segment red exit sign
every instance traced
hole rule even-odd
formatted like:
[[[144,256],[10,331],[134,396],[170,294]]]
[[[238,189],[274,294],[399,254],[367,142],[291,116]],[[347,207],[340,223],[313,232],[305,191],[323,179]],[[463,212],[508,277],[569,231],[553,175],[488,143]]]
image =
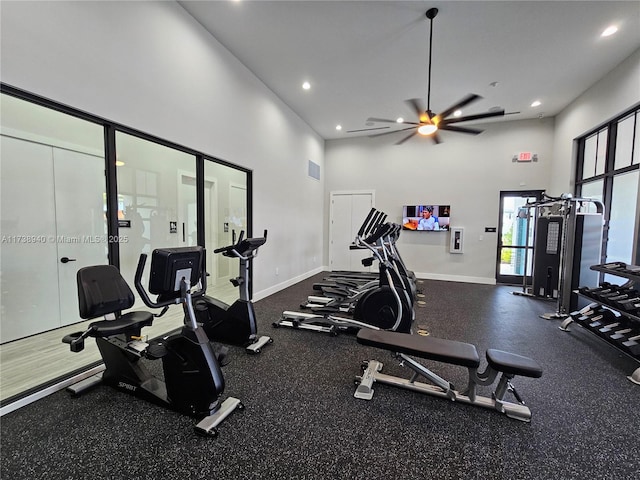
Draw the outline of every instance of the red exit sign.
[[[533,154],[530,152],[520,152],[517,157],[517,161],[520,162],[528,162],[532,161],[533,157]]]

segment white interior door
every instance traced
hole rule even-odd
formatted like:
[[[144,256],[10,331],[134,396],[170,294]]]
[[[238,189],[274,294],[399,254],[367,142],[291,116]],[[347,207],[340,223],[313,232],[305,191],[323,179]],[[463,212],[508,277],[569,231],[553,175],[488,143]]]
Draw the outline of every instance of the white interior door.
[[[234,230],[237,238],[241,231],[245,231],[245,237],[247,234],[246,201],[247,191],[245,186],[241,185],[230,184],[229,195],[229,234],[227,244],[231,244],[233,240],[232,235]]]
[[[60,302],[58,291],[56,237],[52,147],[1,136],[1,165],[0,176],[2,200],[1,205],[1,229],[2,243],[0,248],[2,272],[0,289],[1,293],[0,338],[2,343],[58,327],[60,323]]]
[[[197,213],[196,178],[190,175],[180,174],[180,187],[178,217],[178,230],[179,246],[193,246],[197,245]]]
[[[1,148],[2,162],[1,174],[2,202],[1,212],[2,226],[1,326],[0,339],[2,343],[74,323],[79,322],[76,276],[77,270],[83,266],[107,263],[106,223],[103,206],[103,196],[105,189],[104,162],[102,158],[2,136]],[[71,261],[60,262],[65,257]]]
[[[99,157],[53,147],[56,224],[57,235],[58,285],[60,299],[60,325],[67,325],[83,320],[79,317],[76,277],[77,271],[84,266],[108,264],[108,238],[103,194],[105,190],[104,159]]]
[[[330,200],[330,241],[329,252],[330,266],[332,270],[369,271],[369,267],[364,267],[360,261],[364,258],[370,256],[370,252],[366,250],[350,250],[349,247],[353,242],[358,231],[374,203],[374,192],[332,192]]]

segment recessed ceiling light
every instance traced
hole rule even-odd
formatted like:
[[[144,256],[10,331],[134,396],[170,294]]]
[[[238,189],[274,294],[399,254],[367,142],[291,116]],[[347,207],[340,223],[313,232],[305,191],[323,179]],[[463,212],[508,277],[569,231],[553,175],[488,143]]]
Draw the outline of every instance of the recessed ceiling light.
[[[601,34],[602,37],[607,37],[612,35],[616,33],[618,30],[617,26],[613,25],[607,27]]]
[[[453,115],[456,117],[457,117],[461,116],[462,112],[461,110],[458,110],[454,111]]]
[[[306,81],[302,84],[302,88],[305,90],[309,90],[311,87],[310,83],[307,81]]]
[[[338,131],[342,130],[342,126],[341,125],[337,125],[336,127],[336,131],[337,129]]]
[[[531,107],[537,107],[541,105],[541,102],[539,100],[535,100],[537,101],[532,102]]]
[[[404,122],[404,118],[402,117],[398,117],[396,120],[397,123],[402,123]]]

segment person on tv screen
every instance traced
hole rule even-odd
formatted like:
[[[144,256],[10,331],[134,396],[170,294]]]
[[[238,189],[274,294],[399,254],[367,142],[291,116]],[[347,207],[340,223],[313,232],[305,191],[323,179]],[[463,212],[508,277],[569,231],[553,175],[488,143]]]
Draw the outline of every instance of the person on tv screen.
[[[419,221],[418,225],[417,230],[439,230],[439,226],[436,217],[433,216],[433,206],[425,206],[422,211],[422,217]]]

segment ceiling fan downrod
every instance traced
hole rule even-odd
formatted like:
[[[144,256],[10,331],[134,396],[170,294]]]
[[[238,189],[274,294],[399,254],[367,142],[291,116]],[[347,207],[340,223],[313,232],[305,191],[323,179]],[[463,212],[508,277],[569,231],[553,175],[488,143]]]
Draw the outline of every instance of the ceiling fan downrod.
[[[432,62],[433,24],[433,20],[436,16],[438,12],[438,8],[432,8],[426,11],[426,16],[430,21],[429,47],[428,72],[428,81],[427,104],[427,113],[430,118],[432,115],[430,107],[431,78]]]

